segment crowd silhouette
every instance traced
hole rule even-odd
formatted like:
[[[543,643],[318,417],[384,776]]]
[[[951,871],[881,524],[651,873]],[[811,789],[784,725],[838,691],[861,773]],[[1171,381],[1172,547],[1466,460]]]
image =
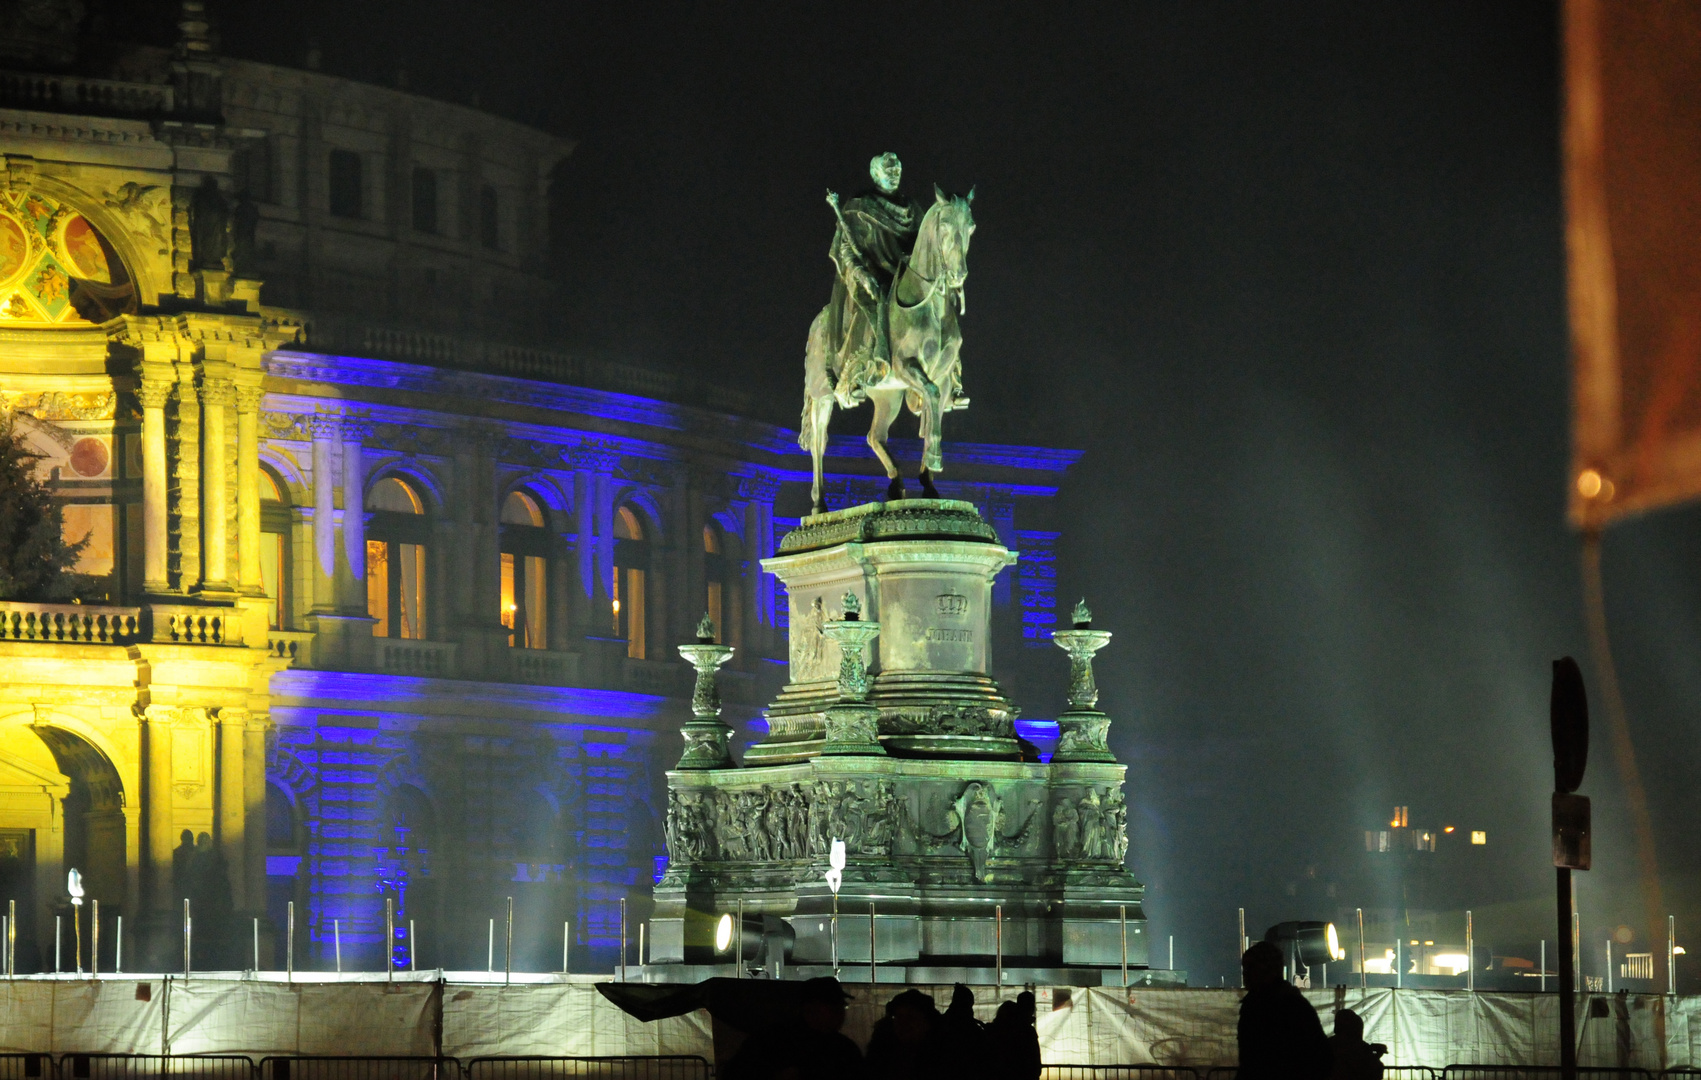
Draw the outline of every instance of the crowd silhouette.
[[[865,1056],[843,1032],[848,995],[835,977],[804,981],[799,990],[800,1018],[751,1035],[722,1072],[725,1080],[1038,1080],[1042,1072],[1034,993],[1025,992],[1000,1004],[991,1023],[976,1019],[973,991],[958,983],[943,1014],[931,995],[910,987],[887,1000],[882,1018],[874,1025]],[[1382,1080],[1384,1045],[1364,1042],[1364,1020],[1350,1008],[1334,1012],[1334,1034],[1326,1037],[1316,1009],[1286,977],[1283,952],[1271,943],[1259,942],[1241,957],[1245,988],[1238,1025],[1239,1061],[1237,1080]]]

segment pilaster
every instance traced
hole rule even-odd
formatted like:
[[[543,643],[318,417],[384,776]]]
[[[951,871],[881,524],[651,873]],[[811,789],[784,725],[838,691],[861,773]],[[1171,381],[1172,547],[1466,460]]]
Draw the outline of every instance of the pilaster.
[[[202,467],[201,513],[204,560],[198,592],[208,597],[229,598],[233,592],[230,579],[227,510],[229,504],[228,465],[226,450],[226,421],[229,408],[235,402],[234,385],[228,378],[217,377],[209,373],[203,380],[200,393],[203,419],[202,438],[204,449]]]
[[[143,365],[144,370],[137,396],[142,408],[143,508],[143,543],[144,589],[147,594],[163,594],[169,590],[169,531],[166,423],[165,407],[169,401],[172,385],[170,380],[148,371],[153,365]]]
[[[263,836],[263,818],[249,819],[245,788],[247,782],[245,734],[250,721],[250,712],[246,708],[224,707],[216,710],[217,736],[216,814],[215,821],[216,840],[231,878],[232,899],[236,910],[244,910],[252,904],[247,894],[249,885],[246,863],[249,827],[259,828]]]
[[[258,445],[259,409],[263,394],[258,385],[237,385],[236,402],[238,429],[237,452],[237,487],[239,563],[238,588],[244,595],[259,596],[264,594],[260,554],[261,532]]]

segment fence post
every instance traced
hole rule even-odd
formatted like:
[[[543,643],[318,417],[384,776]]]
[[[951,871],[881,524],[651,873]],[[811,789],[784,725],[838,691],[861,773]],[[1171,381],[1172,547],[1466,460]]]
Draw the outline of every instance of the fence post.
[[[513,924],[513,897],[509,896],[507,900],[504,985],[511,984],[512,964]]]
[[[1245,908],[1238,908],[1238,930],[1236,960],[1238,969],[1240,959],[1247,949],[1247,945],[1245,925]],[[1240,984],[1244,989],[1244,970],[1242,968]]]
[[[1358,941],[1358,954],[1361,991],[1367,989],[1367,974],[1365,962],[1366,958],[1364,927],[1362,908],[1356,908],[1356,914]]]
[[[286,923],[286,982],[293,983],[293,963],[295,927],[295,906],[293,900],[287,902]]]
[[[384,960],[386,969],[387,981],[393,982],[393,975],[394,965],[393,958],[394,936],[393,901],[392,897],[385,897],[385,941]]]
[[[183,920],[184,932],[184,974],[186,979],[192,970],[192,925],[191,902],[189,898],[185,897],[184,902],[184,916]]]
[[[1126,905],[1119,905],[1120,938],[1121,956],[1121,984],[1125,989],[1128,984],[1128,973]]]
[[[876,911],[875,904],[870,901],[869,908],[870,973],[871,988],[877,984],[877,952]]]
[[[995,984],[1001,989],[1003,982],[1002,913],[1002,905],[995,905]]]
[[[1667,969],[1668,977],[1668,986],[1667,991],[1668,995],[1675,995],[1675,958],[1676,954],[1675,935],[1675,916],[1668,915]]]
[[[1473,912],[1467,909],[1465,935],[1466,942],[1467,976],[1467,988],[1468,992],[1474,992],[1474,949]]]

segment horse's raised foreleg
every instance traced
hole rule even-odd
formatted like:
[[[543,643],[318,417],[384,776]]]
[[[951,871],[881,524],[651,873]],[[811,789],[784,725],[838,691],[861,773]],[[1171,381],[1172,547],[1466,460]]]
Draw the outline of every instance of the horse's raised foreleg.
[[[874,413],[867,439],[868,444],[884,467],[889,479],[887,501],[902,499],[904,494],[899,472],[886,447],[886,439],[891,425],[898,412],[903,392],[895,389],[883,390],[871,390],[868,395],[874,406]]]

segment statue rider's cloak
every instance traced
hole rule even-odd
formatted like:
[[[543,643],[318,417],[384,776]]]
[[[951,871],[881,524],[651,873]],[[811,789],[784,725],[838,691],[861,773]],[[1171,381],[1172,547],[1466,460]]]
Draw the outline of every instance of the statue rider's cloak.
[[[872,382],[884,377],[889,348],[877,303],[852,281],[842,261],[841,246],[846,239],[856,249],[857,261],[874,276],[882,290],[888,290],[904,259],[911,253],[921,215],[915,204],[906,199],[895,199],[873,189],[843,203],[840,209],[846,229],[836,230],[829,256],[840,269],[830,306],[834,323],[828,327],[828,341],[835,343],[835,375],[849,365],[856,373],[854,381],[861,382],[865,369]]]

